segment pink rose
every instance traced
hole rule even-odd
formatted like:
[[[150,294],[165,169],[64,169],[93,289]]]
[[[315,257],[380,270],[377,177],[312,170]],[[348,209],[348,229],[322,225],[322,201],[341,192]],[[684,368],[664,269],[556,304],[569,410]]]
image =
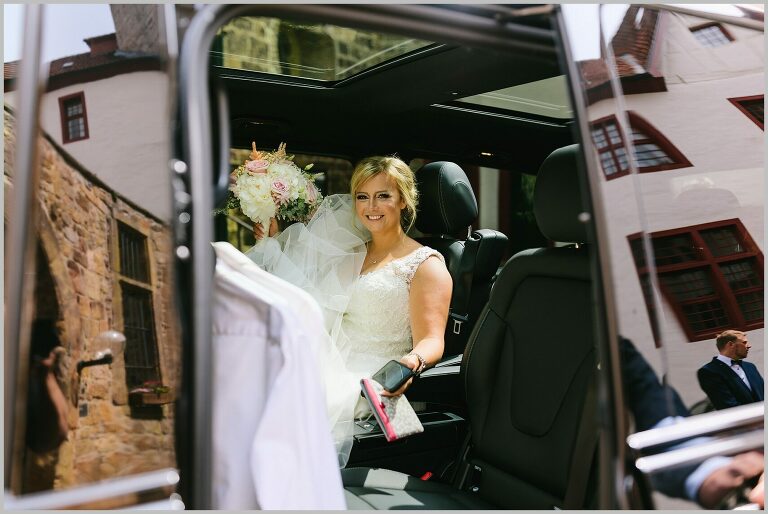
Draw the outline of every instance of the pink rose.
[[[317,188],[313,182],[308,181],[306,189],[307,189],[307,200],[310,204],[314,204],[316,201],[318,196],[318,192]]]
[[[271,190],[272,196],[276,203],[276,204],[281,205],[285,203],[289,200],[289,195],[290,195],[288,186],[281,179],[277,179],[272,182]]]
[[[246,162],[246,168],[249,172],[254,173],[258,173],[263,174],[267,172],[267,167],[269,166],[269,162],[262,159],[254,160]]]

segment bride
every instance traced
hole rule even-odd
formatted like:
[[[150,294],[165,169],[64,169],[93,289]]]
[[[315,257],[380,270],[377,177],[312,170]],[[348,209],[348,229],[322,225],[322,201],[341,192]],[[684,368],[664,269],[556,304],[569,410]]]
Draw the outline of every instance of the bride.
[[[308,224],[293,224],[276,237],[263,238],[263,229],[259,224],[253,229],[259,242],[246,254],[264,269],[304,289],[315,297],[323,309],[328,337],[318,355],[326,392],[328,410],[333,426],[341,467],[346,464],[351,447],[353,419],[368,415],[367,403],[360,396],[360,379],[369,377],[390,360],[398,360],[418,374],[441,359],[452,287],[452,282],[441,255],[436,250],[421,245],[406,234],[415,221],[417,200],[414,174],[407,164],[395,157],[368,157],[356,166],[351,179],[351,195],[333,195],[326,198]],[[391,396],[403,394],[411,384],[411,379]],[[272,223],[268,232],[271,237],[276,231],[276,224]]]

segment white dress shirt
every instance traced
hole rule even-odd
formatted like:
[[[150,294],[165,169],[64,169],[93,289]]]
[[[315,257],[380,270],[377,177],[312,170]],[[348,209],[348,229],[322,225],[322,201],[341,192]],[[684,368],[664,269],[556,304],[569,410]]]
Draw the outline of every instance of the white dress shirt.
[[[746,374],[744,370],[740,365],[736,364],[732,364],[732,359],[721,354],[717,355],[717,359],[729,366],[741,379],[751,391],[751,386],[747,378]]]
[[[264,272],[228,243],[214,243],[217,260],[214,283],[213,328],[214,375],[213,408],[213,502],[216,509],[346,509],[344,495],[314,351],[316,330],[324,330],[319,306],[304,294],[296,294],[295,287]]]

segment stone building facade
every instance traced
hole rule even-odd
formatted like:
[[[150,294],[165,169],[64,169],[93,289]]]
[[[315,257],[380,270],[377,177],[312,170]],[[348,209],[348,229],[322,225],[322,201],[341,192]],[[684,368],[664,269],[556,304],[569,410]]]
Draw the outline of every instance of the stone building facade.
[[[164,397],[172,400],[180,385],[180,335],[173,303],[171,232],[168,226],[110,189],[73,159],[45,134],[39,141],[41,174],[38,200],[41,211],[37,225],[38,255],[35,295],[35,319],[53,321],[61,347],[55,368],[58,384],[67,400],[68,437],[58,448],[38,454],[27,447],[22,453],[22,492],[62,488],[175,465],[173,402],[139,407],[128,390],[134,386],[126,377],[126,360],[135,354],[135,345],[140,344],[125,319],[132,316],[123,303],[129,288],[144,291],[151,307],[149,331],[142,343],[146,347],[153,342],[156,346],[155,375],[171,392]],[[122,268],[120,232],[127,230],[144,242],[147,274],[143,282],[130,278]],[[15,145],[13,112],[4,109],[5,221],[7,225],[14,165],[13,150]],[[124,332],[128,338],[125,353],[115,346],[110,347],[116,357],[111,364],[88,366],[78,371],[77,362],[89,360],[110,345],[97,340],[98,335],[107,330]]]

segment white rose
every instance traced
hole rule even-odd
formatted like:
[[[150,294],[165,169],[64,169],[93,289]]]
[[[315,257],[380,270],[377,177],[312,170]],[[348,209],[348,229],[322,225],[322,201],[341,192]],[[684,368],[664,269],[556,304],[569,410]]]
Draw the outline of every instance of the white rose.
[[[266,223],[276,214],[276,207],[271,195],[271,183],[266,174],[251,175],[245,174],[239,177],[234,187],[234,192],[240,201],[241,209],[245,215],[255,222]]]

